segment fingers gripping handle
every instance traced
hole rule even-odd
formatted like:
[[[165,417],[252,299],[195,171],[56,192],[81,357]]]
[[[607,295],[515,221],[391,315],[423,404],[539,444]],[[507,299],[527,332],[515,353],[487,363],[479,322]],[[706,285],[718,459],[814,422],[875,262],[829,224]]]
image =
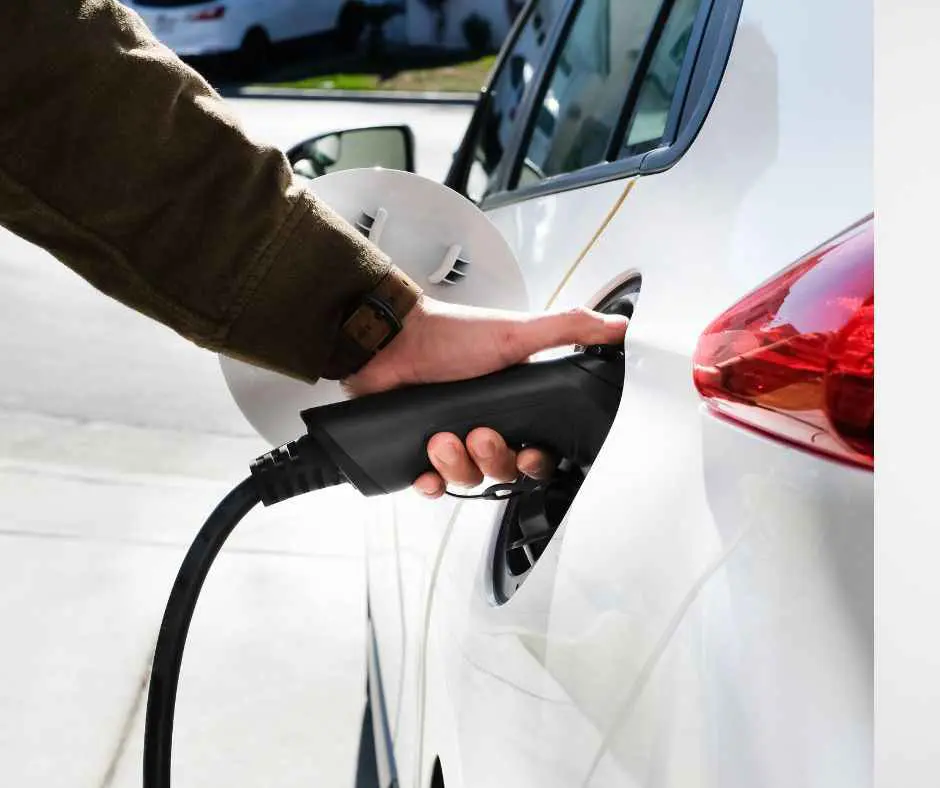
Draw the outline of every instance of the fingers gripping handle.
[[[521,365],[473,380],[406,388],[302,412],[309,435],[353,485],[366,495],[379,495],[406,488],[423,472],[432,469],[426,454],[426,442],[437,432],[451,432],[463,439],[476,427],[487,426],[501,433],[510,446],[535,445],[584,465],[593,461],[607,435],[619,405],[624,375],[623,357],[609,359],[589,352],[558,360]]]

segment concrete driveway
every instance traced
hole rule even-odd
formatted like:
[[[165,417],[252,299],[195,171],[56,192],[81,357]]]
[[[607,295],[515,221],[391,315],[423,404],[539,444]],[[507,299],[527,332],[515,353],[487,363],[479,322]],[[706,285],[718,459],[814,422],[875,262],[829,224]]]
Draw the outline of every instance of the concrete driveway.
[[[229,399],[215,356],[182,341],[172,332],[104,297],[37,248],[0,230],[0,606],[0,754],[5,784],[47,788],[138,787],[147,673],[163,605],[185,547],[215,502],[246,473],[247,461],[265,449]],[[206,588],[190,634],[180,691],[175,746],[175,786],[352,786],[364,684],[364,597],[362,517],[368,504],[347,490],[337,490],[260,511],[244,523],[220,557]],[[232,102],[252,135],[283,147],[320,131],[377,123],[412,122],[417,130],[419,172],[440,179],[469,116],[468,108],[254,100]]]

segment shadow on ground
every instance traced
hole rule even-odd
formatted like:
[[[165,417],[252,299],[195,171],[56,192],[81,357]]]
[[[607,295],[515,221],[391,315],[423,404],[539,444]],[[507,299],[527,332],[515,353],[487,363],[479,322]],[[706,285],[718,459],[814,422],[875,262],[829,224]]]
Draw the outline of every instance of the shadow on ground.
[[[339,89],[391,89],[476,91],[483,83],[493,60],[477,54],[432,48],[374,49],[362,46],[352,53],[334,38],[321,36],[272,47],[258,62],[246,63],[236,55],[186,59],[198,71],[217,89],[226,91],[252,84],[271,84],[301,87],[335,87]]]

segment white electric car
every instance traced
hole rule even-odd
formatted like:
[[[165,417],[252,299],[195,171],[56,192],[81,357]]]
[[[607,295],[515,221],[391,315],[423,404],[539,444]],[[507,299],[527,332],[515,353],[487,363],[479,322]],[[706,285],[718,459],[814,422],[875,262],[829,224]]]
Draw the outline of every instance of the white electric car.
[[[872,13],[847,0],[534,0],[517,21],[455,158],[446,184],[478,204],[510,245],[524,283],[528,308],[591,306],[630,314],[622,405],[603,448],[590,468],[563,467],[551,485],[508,502],[426,501],[409,492],[374,501],[368,534],[369,670],[360,785],[374,746],[377,785],[413,788],[632,786],[639,788],[858,788],[872,784],[873,689],[873,350]],[[298,170],[313,176],[362,162],[365,149],[383,166],[408,168],[409,134],[390,128],[325,135],[290,152]],[[359,134],[375,135],[367,146],[336,144]]]
[[[362,24],[361,16],[356,13],[356,8],[368,5],[364,0],[126,0],[127,4],[135,10],[158,38],[180,56],[187,57],[240,53],[246,62],[263,58],[271,45],[290,40],[338,30],[348,37],[358,37]]]

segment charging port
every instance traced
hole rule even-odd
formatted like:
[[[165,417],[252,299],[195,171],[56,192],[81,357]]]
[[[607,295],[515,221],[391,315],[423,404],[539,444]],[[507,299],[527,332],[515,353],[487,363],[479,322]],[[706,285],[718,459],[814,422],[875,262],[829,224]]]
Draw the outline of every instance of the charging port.
[[[494,556],[494,589],[496,600],[501,604],[507,601],[521,585],[535,564],[541,557],[562,521],[584,480],[584,472],[578,467],[564,461],[555,472],[550,482],[542,487],[511,500],[507,505],[503,515]]]
[[[493,584],[495,601],[499,604],[507,602],[523,583],[544,552],[565,517],[589,470],[589,466],[579,466],[563,460],[554,473],[551,482],[511,500],[507,503],[500,521],[493,560]],[[641,285],[641,278],[636,275],[615,288],[597,304],[597,311],[633,317]]]

